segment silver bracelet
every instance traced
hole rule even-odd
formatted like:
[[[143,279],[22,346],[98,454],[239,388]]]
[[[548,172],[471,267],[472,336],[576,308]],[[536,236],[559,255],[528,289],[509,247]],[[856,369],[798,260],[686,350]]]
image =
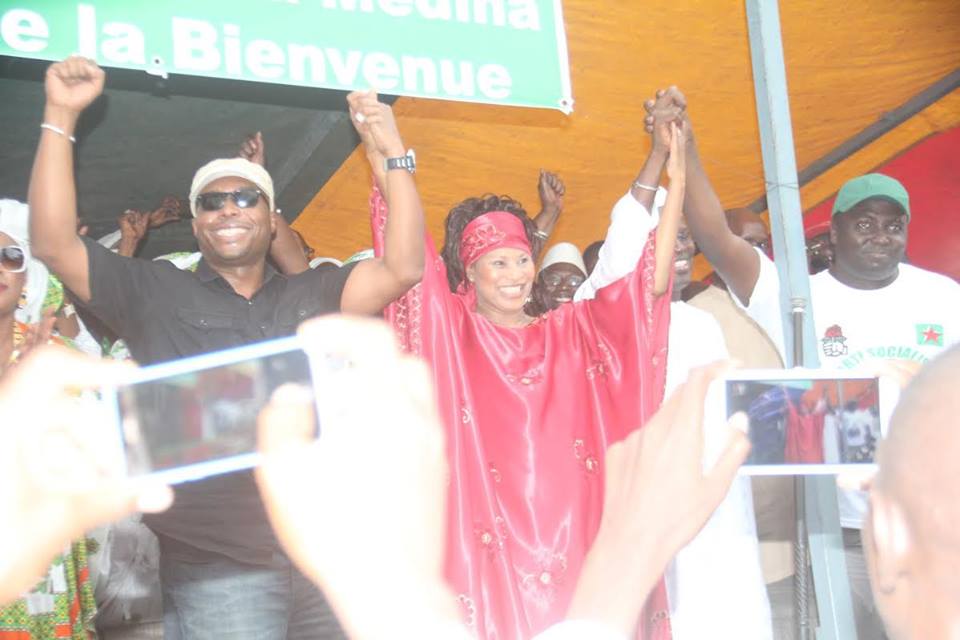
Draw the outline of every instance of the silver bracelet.
[[[641,183],[638,181],[634,181],[633,186],[635,188],[653,192],[657,192],[658,188],[653,186],[651,186]]]
[[[72,143],[76,143],[76,138],[73,136],[68,134],[62,129],[54,125],[47,123],[43,123],[39,126],[43,129],[46,129],[58,134],[68,139]]]
[[[549,238],[549,234],[543,231],[538,229],[534,233],[535,236],[543,240],[547,240]]]

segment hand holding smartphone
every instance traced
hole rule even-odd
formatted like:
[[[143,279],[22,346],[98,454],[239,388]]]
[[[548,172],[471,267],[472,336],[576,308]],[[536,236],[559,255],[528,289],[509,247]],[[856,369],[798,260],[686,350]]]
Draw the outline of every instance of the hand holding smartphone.
[[[741,410],[748,415],[751,454],[740,472],[749,475],[835,475],[853,466],[873,465],[877,445],[886,433],[888,422],[899,395],[899,388],[895,381],[859,372],[800,369],[735,370],[716,382],[710,393],[722,398],[726,418]]]
[[[253,467],[260,461],[257,451],[257,417],[275,389],[290,382],[313,390],[313,364],[296,336],[198,356],[142,368],[136,371],[128,384],[104,389],[104,398],[115,416],[128,474],[132,476],[150,475],[163,482],[173,484]]]

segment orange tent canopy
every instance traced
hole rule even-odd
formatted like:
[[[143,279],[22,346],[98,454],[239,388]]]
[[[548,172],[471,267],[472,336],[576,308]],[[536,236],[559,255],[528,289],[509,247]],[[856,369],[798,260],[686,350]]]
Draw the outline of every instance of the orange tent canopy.
[[[559,173],[566,182],[565,212],[551,241],[567,240],[582,247],[604,236],[610,207],[627,189],[650,147],[643,129],[643,102],[659,87],[676,84],[686,93],[702,156],[719,195],[726,207],[746,206],[765,194],[744,2],[695,2],[566,0],[564,6],[576,109],[569,117],[558,112],[402,98],[394,106],[405,143],[417,150],[419,187],[435,241],[440,242],[443,220],[450,207],[465,197],[486,192],[506,193],[523,201],[532,215],[539,209],[535,183],[541,166]],[[906,3],[872,0],[839,3],[828,0],[802,0],[781,3],[780,9],[798,168],[803,169],[960,67],[960,4],[953,0],[922,0]],[[371,177],[360,149],[352,154],[293,224],[321,254],[344,258],[370,244],[366,202]],[[800,195],[805,210],[830,197],[847,178],[872,170],[927,136],[960,124],[960,92],[956,89],[803,186]]]

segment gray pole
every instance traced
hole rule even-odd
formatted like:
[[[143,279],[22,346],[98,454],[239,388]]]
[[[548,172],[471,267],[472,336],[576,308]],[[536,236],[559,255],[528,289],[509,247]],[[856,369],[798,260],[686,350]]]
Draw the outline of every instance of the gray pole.
[[[791,366],[819,366],[812,319],[803,225],[777,0],[746,0],[747,17],[767,196],[776,263],[780,279],[786,365]],[[840,527],[834,478],[809,477],[797,479],[797,547],[795,551],[795,575],[799,639],[807,640],[810,629],[807,601],[809,588],[806,560],[808,543],[815,583],[820,623],[817,636],[821,640],[849,640],[856,637]]]

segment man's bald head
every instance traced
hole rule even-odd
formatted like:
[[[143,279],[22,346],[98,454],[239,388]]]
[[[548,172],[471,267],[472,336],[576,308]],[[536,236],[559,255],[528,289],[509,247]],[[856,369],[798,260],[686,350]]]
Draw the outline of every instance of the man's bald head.
[[[948,637],[945,632],[955,623],[960,631],[960,499],[960,430],[957,425],[960,411],[960,348],[959,344],[926,365],[904,391],[892,418],[889,431],[878,452],[879,469],[871,493],[871,507],[864,534],[872,585],[880,610],[892,638]]]
[[[895,496],[913,509],[938,498],[954,498],[949,500],[960,517],[960,500],[955,499],[960,488],[960,466],[954,463],[960,460],[960,430],[958,424],[960,411],[960,349],[960,344],[948,350],[923,367],[903,392],[891,419],[890,429],[879,453],[880,466],[875,482],[876,486],[891,496]],[[946,514],[941,510],[933,514],[919,507],[913,514],[920,523]],[[950,528],[952,541],[960,545],[960,519],[956,519]]]
[[[728,225],[732,232],[754,246],[766,252],[769,245],[769,230],[766,223],[761,216],[749,208],[742,207],[726,210],[725,213]]]

